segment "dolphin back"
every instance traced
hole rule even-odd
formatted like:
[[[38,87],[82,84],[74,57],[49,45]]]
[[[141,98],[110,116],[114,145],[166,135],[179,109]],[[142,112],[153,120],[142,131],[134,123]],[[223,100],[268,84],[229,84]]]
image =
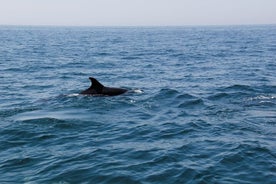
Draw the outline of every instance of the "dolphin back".
[[[89,78],[91,82],[91,86],[87,89],[81,92],[80,94],[88,95],[103,96],[114,96],[122,94],[128,91],[125,89],[120,88],[106,87],[103,85],[96,79],[92,77],[89,77]]]

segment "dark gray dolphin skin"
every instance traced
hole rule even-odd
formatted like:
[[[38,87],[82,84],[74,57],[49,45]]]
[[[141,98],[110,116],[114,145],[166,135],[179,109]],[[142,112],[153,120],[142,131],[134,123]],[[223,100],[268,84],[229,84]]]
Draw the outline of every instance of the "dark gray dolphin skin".
[[[86,95],[101,96],[113,96],[120,95],[128,91],[125,89],[120,88],[106,87],[103,85],[98,81],[94,78],[90,77],[89,78],[91,82],[91,86],[87,89],[81,92],[80,94]]]

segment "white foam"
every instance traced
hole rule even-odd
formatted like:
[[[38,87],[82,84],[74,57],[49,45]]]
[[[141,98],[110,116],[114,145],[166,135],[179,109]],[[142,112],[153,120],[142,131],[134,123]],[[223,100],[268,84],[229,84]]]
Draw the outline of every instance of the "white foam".
[[[67,95],[69,97],[73,97],[81,95],[77,93],[75,93]]]
[[[139,94],[143,93],[143,90],[137,89],[133,90],[134,92],[135,93],[139,93]]]
[[[276,97],[274,96],[267,96],[262,95],[255,97],[249,99],[252,100],[272,100],[276,99]]]

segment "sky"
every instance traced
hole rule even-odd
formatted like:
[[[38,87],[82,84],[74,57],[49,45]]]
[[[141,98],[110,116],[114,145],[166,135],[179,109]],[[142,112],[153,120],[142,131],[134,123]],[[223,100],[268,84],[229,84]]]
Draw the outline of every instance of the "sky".
[[[197,25],[240,25],[263,24],[276,24],[276,0],[0,0],[0,25],[44,25],[77,26],[174,26]]]

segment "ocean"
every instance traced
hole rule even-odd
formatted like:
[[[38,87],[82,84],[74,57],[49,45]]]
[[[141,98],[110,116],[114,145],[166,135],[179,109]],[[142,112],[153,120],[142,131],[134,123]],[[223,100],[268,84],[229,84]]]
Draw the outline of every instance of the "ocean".
[[[276,184],[276,25],[253,25],[251,26],[198,26],[176,27],[104,27],[0,26],[0,183],[45,183],[72,184],[76,183],[161,184],[176,184],[180,183],[195,184],[230,184],[234,183],[245,184]],[[90,86],[89,77],[94,77],[106,86],[125,88],[132,92],[112,97],[98,97],[78,94]]]

